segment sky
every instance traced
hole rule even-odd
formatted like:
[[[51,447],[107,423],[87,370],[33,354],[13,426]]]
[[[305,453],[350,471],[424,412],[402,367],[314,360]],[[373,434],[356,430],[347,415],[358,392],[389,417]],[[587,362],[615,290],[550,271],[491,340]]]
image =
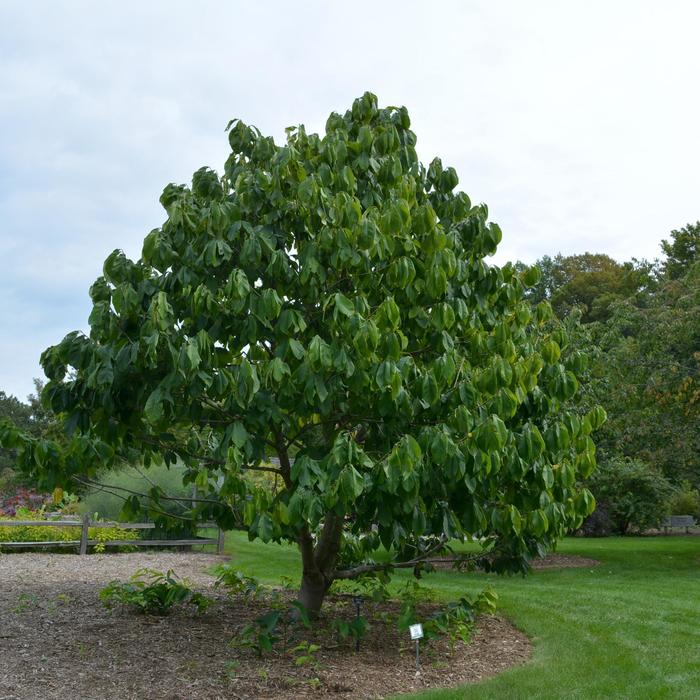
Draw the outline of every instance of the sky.
[[[486,202],[505,235],[494,262],[533,261],[545,254],[606,253],[619,260],[658,257],[660,240],[676,229],[700,219],[700,89],[700,53],[697,49],[700,3],[611,0],[434,2],[355,0],[351,2],[130,1],[104,2],[0,0],[0,389],[23,399],[33,388],[32,377],[42,377],[39,354],[74,329],[87,330],[90,285],[101,273],[103,260],[117,247],[138,258],[144,236],[165,219],[157,199],[167,182],[187,182],[203,164],[220,170],[229,152],[224,126],[235,116],[282,141],[286,126],[304,123],[309,130],[321,131],[331,110],[342,112],[367,89],[377,94],[382,105],[407,105],[423,162],[437,155],[460,174],[460,186],[474,202]]]

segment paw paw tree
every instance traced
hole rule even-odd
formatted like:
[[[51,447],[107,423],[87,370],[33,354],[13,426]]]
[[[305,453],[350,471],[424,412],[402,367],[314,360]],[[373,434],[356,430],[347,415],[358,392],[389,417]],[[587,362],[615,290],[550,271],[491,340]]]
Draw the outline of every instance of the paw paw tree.
[[[303,126],[289,128],[283,145],[236,119],[227,128],[231,151],[221,174],[204,167],[195,173],[190,186],[169,184],[159,200],[167,213],[165,224],[147,235],[138,261],[114,250],[91,289],[90,335],[73,332],[41,355],[48,382],[42,397],[62,417],[72,438],[67,447],[23,437],[5,424],[1,440],[21,446],[23,464],[50,485],[94,477],[97,469],[121,462],[180,461],[199,494],[192,517],[215,518],[224,528],[240,527],[265,542],[297,542],[304,566],[299,601],[316,614],[332,581],[411,567],[418,573],[444,555],[448,540],[479,540],[481,565],[497,571],[519,571],[593,510],[593,497],[577,484],[596,466],[591,434],[605,419],[601,408],[582,414],[566,409],[576,392],[583,359],[568,349],[563,331],[548,331],[551,311],[546,302],[533,309],[524,298],[525,288],[537,282],[537,271],[488,264],[502,236],[484,204],[474,205],[458,185],[458,174],[435,158],[427,167],[419,162],[406,108],[379,107],[375,96],[367,92],[344,114],[330,114],[324,136],[308,133]],[[163,493],[147,494],[157,504]]]

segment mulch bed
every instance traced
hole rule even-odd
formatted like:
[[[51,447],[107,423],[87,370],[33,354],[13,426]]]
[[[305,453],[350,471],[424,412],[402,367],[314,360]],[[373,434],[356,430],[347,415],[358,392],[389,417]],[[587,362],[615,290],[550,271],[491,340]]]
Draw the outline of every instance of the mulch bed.
[[[534,571],[559,569],[568,568],[590,568],[598,565],[600,562],[594,559],[573,555],[567,555],[556,553],[549,553],[543,558],[538,558],[532,559],[530,563],[531,567]],[[434,568],[441,571],[447,571],[462,575],[474,573],[478,574],[482,574],[484,570],[478,569],[469,571],[468,569],[460,570],[456,569],[453,564],[441,563],[437,563]]]
[[[480,616],[470,645],[457,643],[452,650],[447,640],[434,641],[423,647],[421,674],[416,676],[414,648],[409,639],[384,618],[397,615],[396,603],[364,604],[363,613],[372,624],[357,654],[351,641],[339,642],[330,628],[331,617],[351,618],[355,610],[348,596],[331,596],[327,602],[325,621],[312,634],[303,629],[287,642],[290,648],[304,639],[320,644],[316,663],[297,667],[292,653],[277,648],[260,659],[253,650],[229,644],[245,625],[269,610],[270,600],[231,598],[213,586],[214,579],[204,571],[225,558],[201,554],[151,553],[89,555],[45,554],[0,554],[0,700],[44,700],[72,698],[101,700],[105,698],[169,700],[232,698],[278,698],[282,700],[308,697],[377,698],[429,688],[453,686],[481,680],[528,659],[532,649],[527,637],[499,616]],[[214,600],[204,615],[178,609],[165,619],[140,616],[125,610],[106,611],[98,600],[98,590],[112,579],[126,580],[140,567],[174,571]],[[292,591],[278,594],[293,599]]]
[[[565,568],[590,568],[598,565],[600,562],[594,559],[573,555],[567,555],[556,553],[550,553],[543,559],[536,559],[531,561],[531,565],[534,570]]]

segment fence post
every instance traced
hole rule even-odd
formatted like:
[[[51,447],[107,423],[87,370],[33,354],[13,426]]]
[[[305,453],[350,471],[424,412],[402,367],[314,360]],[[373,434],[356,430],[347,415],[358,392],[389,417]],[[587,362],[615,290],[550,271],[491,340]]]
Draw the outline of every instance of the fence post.
[[[84,514],[82,517],[81,540],[80,541],[80,555],[84,555],[87,553],[87,549],[89,536],[89,528],[90,518],[89,514]]]
[[[218,530],[217,547],[217,554],[220,555],[224,553],[225,536],[225,532],[219,526]]]

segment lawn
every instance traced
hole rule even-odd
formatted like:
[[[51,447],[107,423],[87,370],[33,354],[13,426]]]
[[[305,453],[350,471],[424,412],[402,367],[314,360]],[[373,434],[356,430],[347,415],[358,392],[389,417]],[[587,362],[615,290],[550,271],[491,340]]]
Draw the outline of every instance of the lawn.
[[[476,591],[488,584],[500,595],[500,611],[534,640],[534,655],[529,663],[483,683],[448,691],[427,692],[413,697],[427,700],[502,698],[625,698],[636,699],[677,698],[700,699],[700,537],[662,537],[587,539],[569,538],[560,545],[559,552],[593,558],[602,562],[593,568],[538,571],[528,577],[504,578],[480,574],[436,573],[424,579],[442,600],[453,600],[466,591]],[[300,572],[297,551],[291,547],[250,543],[240,534],[229,533],[226,548],[243,571],[268,583],[279,582],[281,575],[297,578]]]

